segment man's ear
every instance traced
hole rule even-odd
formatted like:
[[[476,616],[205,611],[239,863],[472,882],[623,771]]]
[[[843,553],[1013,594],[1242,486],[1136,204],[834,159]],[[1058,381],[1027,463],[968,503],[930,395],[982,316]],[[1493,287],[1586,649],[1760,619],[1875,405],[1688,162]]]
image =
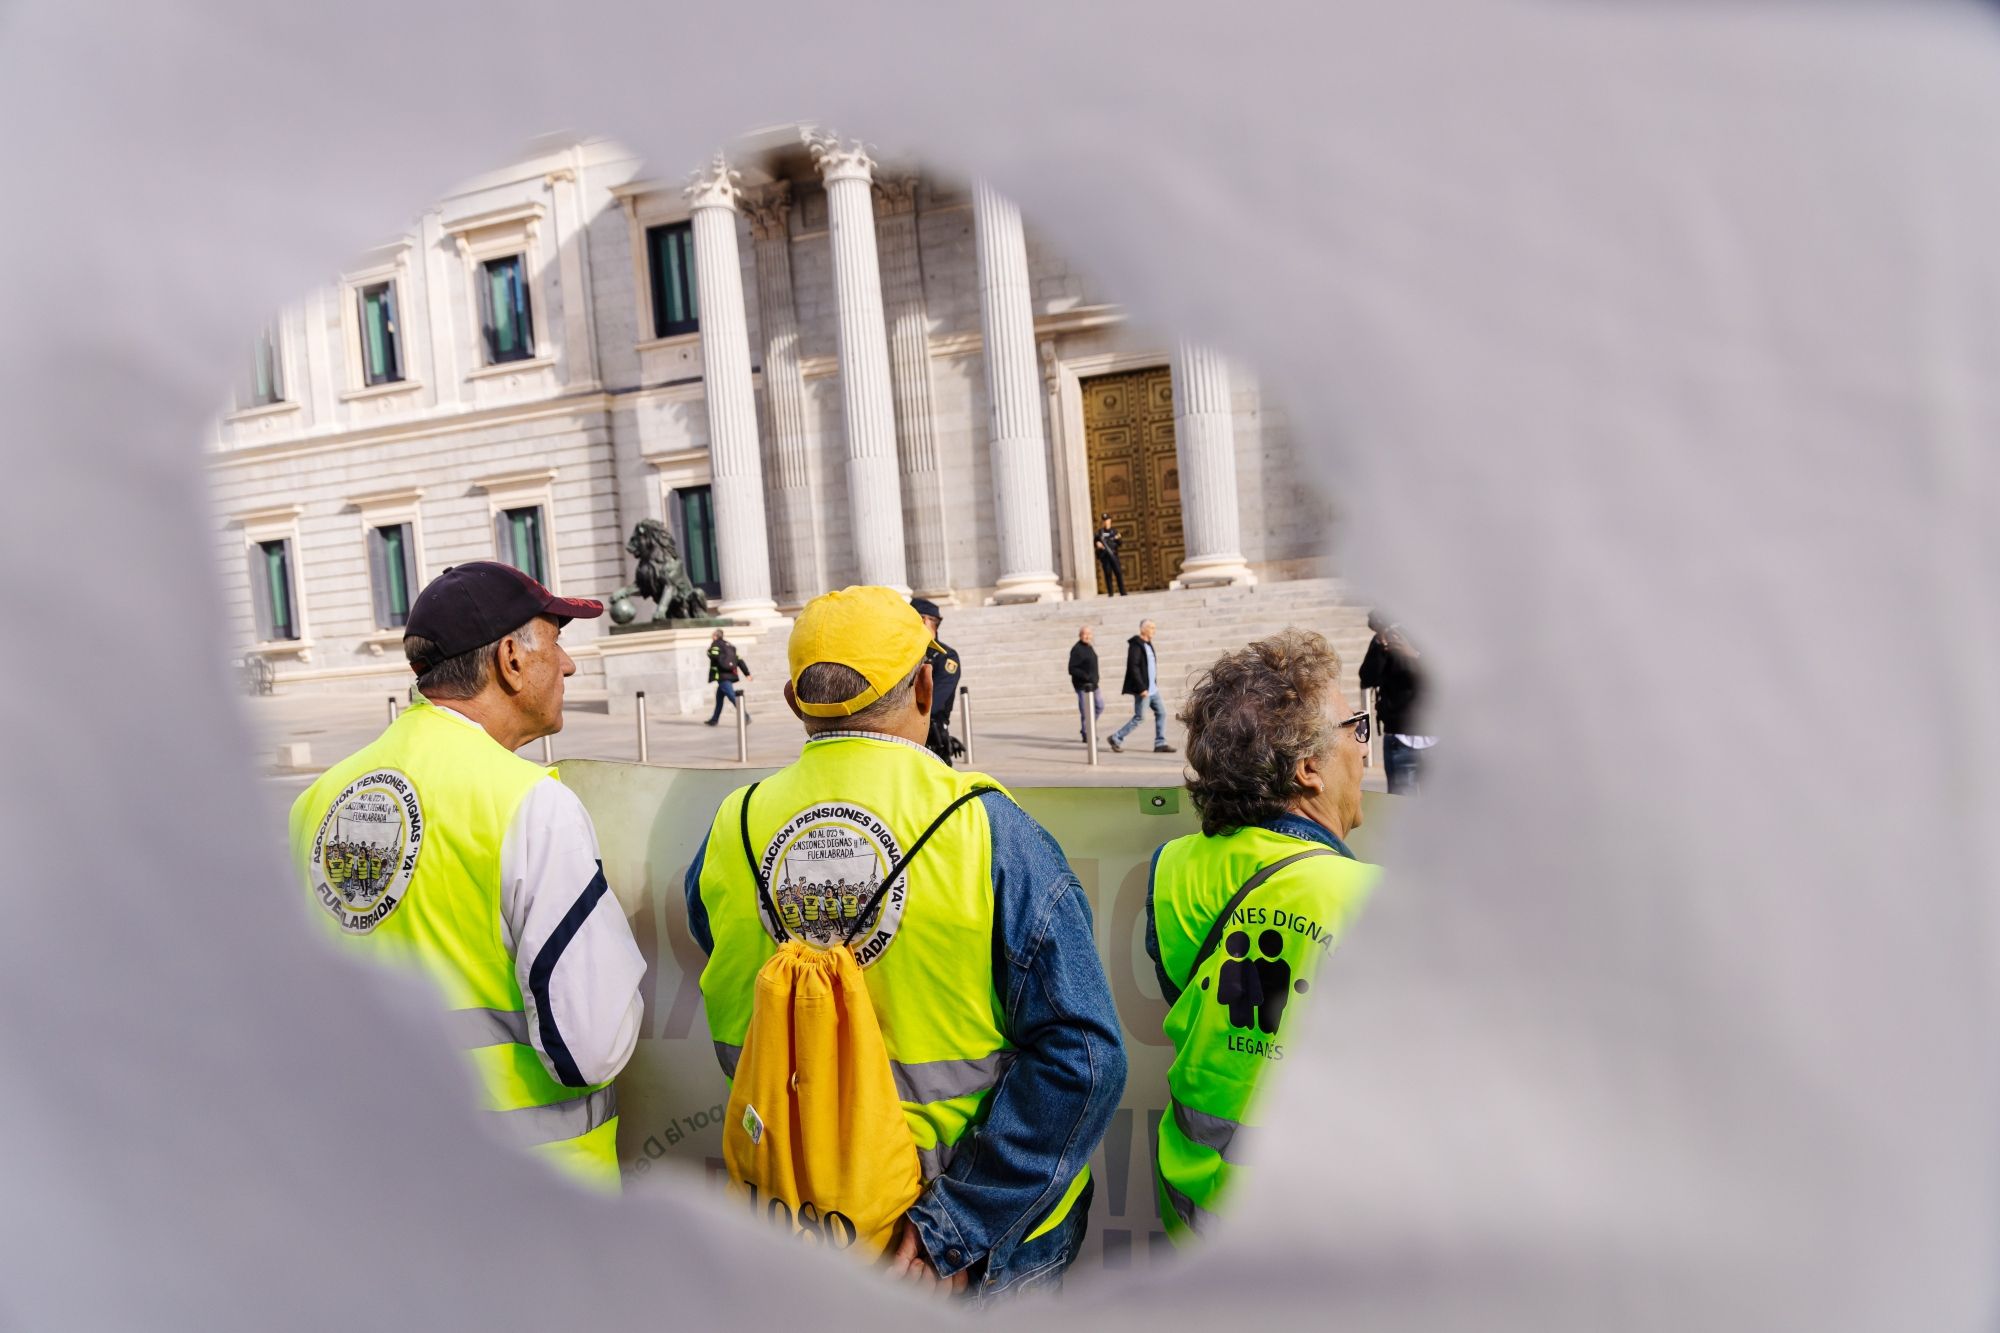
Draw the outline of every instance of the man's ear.
[[[524,685],[526,652],[518,636],[513,633],[503,637],[495,648],[494,678],[504,691],[510,695],[520,692]]]
[[[785,702],[793,714],[803,722],[808,720],[807,715],[801,710],[795,696],[793,684],[788,680],[784,686],[782,691]]]
[[[931,715],[934,698],[933,666],[927,661],[920,665],[914,678],[913,701],[918,712],[927,717]]]

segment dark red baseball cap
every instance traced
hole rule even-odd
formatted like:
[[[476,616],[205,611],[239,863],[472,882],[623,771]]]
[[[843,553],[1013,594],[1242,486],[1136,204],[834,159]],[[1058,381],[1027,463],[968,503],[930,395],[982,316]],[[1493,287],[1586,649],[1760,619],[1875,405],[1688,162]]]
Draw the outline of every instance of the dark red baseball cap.
[[[441,662],[496,641],[542,614],[563,621],[600,616],[605,608],[598,600],[558,597],[533,578],[508,564],[492,561],[476,561],[447,568],[420,591],[408,615],[404,637],[421,636],[436,645],[435,651],[423,661],[410,663],[419,676]]]

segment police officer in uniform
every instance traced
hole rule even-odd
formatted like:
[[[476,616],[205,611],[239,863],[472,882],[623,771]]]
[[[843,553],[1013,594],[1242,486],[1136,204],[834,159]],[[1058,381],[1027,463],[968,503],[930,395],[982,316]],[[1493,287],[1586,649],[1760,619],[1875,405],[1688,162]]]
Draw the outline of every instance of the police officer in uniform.
[[[921,618],[932,639],[924,659],[932,667],[934,686],[932,712],[927,746],[945,762],[951,765],[956,757],[964,754],[964,745],[952,737],[950,727],[951,713],[961,678],[961,663],[957,650],[941,643],[936,637],[941,624],[941,614],[937,605],[929,599],[914,597],[910,603]]]
[[[1188,726],[1189,791],[1203,830],[1169,841],[1154,856],[1148,889],[1146,939],[1169,1010],[1164,1027],[1176,1050],[1168,1075],[1170,1106],[1157,1131],[1156,1187],[1167,1233],[1177,1245],[1211,1227],[1256,1117],[1256,1093],[1267,1072],[1281,1068],[1321,964],[1372,887],[1376,871],[1354,859],[1344,840],[1361,819],[1360,786],[1368,716],[1349,711],[1338,690],[1339,661],[1320,634],[1291,629],[1220,658],[1194,687],[1182,715]]]
[[[557,639],[569,619],[601,615],[600,602],[557,597],[525,573],[496,561],[450,567],[420,591],[406,621],[404,649],[421,695],[374,742],[329,768],[291,808],[290,841],[294,862],[337,943],[373,960],[413,970],[432,981],[449,1011],[449,1030],[475,1069],[493,1134],[529,1149],[584,1184],[617,1191],[617,1104],[611,1084],[634,1050],[641,1023],[644,963],[618,900],[608,891],[590,815],[555,773],[514,752],[562,727],[564,680],[576,667]]]

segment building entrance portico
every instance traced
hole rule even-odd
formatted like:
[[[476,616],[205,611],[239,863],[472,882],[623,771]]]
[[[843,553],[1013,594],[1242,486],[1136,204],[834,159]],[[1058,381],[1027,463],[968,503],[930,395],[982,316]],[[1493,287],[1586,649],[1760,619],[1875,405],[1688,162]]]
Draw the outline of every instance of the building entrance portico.
[[[1165,590],[1180,572],[1184,543],[1172,378],[1168,366],[1154,367],[1087,378],[1080,382],[1093,531],[1099,515],[1108,514],[1123,538],[1119,559],[1128,591]],[[1100,593],[1106,592],[1101,565],[1096,574]]]

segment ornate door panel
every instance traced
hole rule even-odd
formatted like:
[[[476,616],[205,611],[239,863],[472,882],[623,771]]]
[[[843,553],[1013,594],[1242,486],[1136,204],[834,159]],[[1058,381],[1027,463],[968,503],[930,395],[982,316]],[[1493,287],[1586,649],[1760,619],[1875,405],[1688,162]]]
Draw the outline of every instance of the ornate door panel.
[[[1184,551],[1170,371],[1166,366],[1081,380],[1093,530],[1106,512],[1124,538],[1120,554],[1126,588],[1131,591],[1162,589],[1177,576]],[[1098,566],[1098,587],[1105,592],[1102,566]]]

